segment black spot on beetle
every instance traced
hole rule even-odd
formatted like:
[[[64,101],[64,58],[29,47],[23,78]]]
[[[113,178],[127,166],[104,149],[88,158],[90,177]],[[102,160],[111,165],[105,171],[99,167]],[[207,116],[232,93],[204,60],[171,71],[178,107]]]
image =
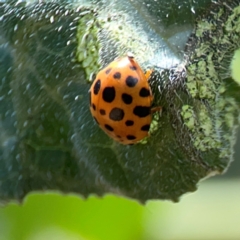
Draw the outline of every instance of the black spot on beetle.
[[[100,109],[99,111],[101,115],[106,115],[106,111],[104,109]]]
[[[130,69],[134,71],[138,70],[137,69],[137,67],[135,66],[130,66]]]
[[[111,103],[115,98],[116,92],[114,87],[105,87],[102,93],[103,100],[106,102]]]
[[[141,89],[139,93],[140,97],[146,97],[150,96],[150,92],[149,89],[148,89],[144,87],[142,88]]]
[[[126,126],[130,126],[134,125],[134,121],[130,120],[127,120],[125,123]]]
[[[95,104],[92,104],[92,107],[95,112],[96,108]]]
[[[114,79],[120,79],[121,77],[121,73],[119,72],[115,72],[113,76]]]
[[[110,125],[106,124],[104,125],[107,130],[112,131],[114,130]]]
[[[144,106],[136,106],[133,111],[134,115],[135,115],[141,118],[144,117],[148,116],[150,113],[150,107]]]
[[[109,68],[104,72],[107,74],[109,74],[112,69],[113,68]]]
[[[110,111],[109,116],[109,118],[114,121],[121,121],[124,117],[124,111],[122,109],[118,108],[114,108]]]
[[[143,131],[149,131],[150,127],[150,126],[151,125],[147,124],[141,127],[142,132]]]
[[[127,139],[129,140],[133,140],[137,138],[136,137],[132,135],[127,135]]]
[[[94,88],[94,94],[97,95],[101,87],[101,81],[99,78],[94,85],[93,90]]]
[[[131,95],[124,93],[122,95],[122,99],[125,104],[131,104],[133,99]]]
[[[128,76],[126,79],[126,85],[129,87],[134,87],[138,82],[138,78],[136,78],[132,76]]]

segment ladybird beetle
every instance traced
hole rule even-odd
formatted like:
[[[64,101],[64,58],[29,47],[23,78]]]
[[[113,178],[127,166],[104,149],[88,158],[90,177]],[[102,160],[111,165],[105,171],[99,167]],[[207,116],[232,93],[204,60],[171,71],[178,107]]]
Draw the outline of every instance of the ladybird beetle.
[[[113,139],[123,144],[134,144],[136,143],[148,135],[152,118],[152,113],[161,109],[161,107],[153,108],[151,109],[153,98],[151,90],[149,85],[148,80],[153,70],[148,70],[145,74],[132,55],[129,55],[124,57],[116,59],[98,73],[89,91],[90,95],[90,111],[99,126]]]

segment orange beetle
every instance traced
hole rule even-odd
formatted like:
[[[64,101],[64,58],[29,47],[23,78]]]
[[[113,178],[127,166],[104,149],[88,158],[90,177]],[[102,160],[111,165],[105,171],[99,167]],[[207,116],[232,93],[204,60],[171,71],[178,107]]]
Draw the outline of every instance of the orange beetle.
[[[146,137],[150,128],[150,124],[152,120],[152,113],[161,109],[161,107],[151,108],[153,98],[151,90],[149,85],[148,80],[153,70],[148,70],[145,74],[132,55],[129,55],[124,57],[116,59],[98,73],[90,89],[90,110],[93,117],[106,134],[115,140],[123,144],[134,144]]]

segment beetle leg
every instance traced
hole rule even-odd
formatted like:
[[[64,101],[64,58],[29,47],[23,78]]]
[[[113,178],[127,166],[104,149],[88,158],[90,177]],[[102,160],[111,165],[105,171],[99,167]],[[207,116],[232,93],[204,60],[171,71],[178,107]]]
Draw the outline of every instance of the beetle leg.
[[[145,74],[146,79],[149,80],[151,73],[152,75],[153,69],[148,69]]]
[[[151,108],[151,112],[152,114],[159,111],[161,115],[162,109],[162,107],[160,106],[157,107],[155,107]]]

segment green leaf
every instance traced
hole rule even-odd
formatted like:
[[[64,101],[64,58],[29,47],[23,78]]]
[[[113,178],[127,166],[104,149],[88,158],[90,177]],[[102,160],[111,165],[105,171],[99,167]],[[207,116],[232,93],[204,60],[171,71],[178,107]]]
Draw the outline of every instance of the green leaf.
[[[239,41],[238,29],[228,27],[227,34],[223,26],[230,21],[228,16],[240,15],[234,11],[240,4],[229,0],[231,8],[224,4],[205,1],[192,5],[179,1],[172,3],[167,1],[160,2],[150,1],[147,7],[140,0],[133,3],[105,5],[102,1],[84,3],[62,4],[50,2],[26,4],[22,3],[0,3],[0,153],[0,201],[17,200],[21,201],[25,195],[34,190],[57,190],[78,193],[86,197],[92,194],[102,195],[106,193],[113,193],[136,199],[143,203],[149,199],[170,199],[176,202],[183,193],[196,190],[198,181],[207,176],[224,172],[232,159],[232,147],[235,141],[235,131],[238,123],[239,107],[237,93],[239,86],[232,81],[230,74],[223,74],[221,69],[230,67],[230,62]],[[94,122],[90,114],[88,91],[90,87],[90,80],[100,67],[104,66],[117,56],[124,54],[128,51],[132,51],[145,70],[149,66],[155,69],[151,84],[155,96],[154,105],[163,106],[162,115],[155,114],[151,127],[151,136],[145,141],[132,146],[125,146],[111,140]],[[222,46],[229,54],[227,60],[219,50]],[[187,40],[192,30],[195,19],[196,25],[191,37]],[[229,42],[230,36],[234,36],[234,42]],[[207,14],[201,13],[208,8]],[[228,45],[232,50],[228,52]],[[218,17],[213,14],[214,10]]]

